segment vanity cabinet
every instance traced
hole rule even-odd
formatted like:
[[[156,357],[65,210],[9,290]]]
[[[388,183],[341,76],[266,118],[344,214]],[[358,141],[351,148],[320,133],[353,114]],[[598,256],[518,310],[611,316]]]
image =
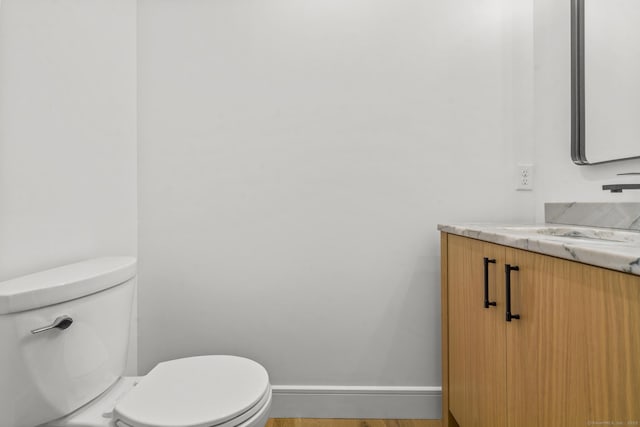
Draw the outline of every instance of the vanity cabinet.
[[[581,427],[591,425],[640,425],[640,276],[623,273],[447,233],[442,233],[443,414],[443,426],[459,427]],[[511,320],[507,320],[509,298],[511,305]]]

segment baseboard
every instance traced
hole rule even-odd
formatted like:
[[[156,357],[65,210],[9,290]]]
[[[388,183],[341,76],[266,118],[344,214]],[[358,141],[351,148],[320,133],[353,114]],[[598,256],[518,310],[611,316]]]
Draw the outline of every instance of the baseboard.
[[[394,387],[340,386],[306,386],[274,385],[271,417],[276,418],[380,418],[403,419],[441,419],[441,387]]]

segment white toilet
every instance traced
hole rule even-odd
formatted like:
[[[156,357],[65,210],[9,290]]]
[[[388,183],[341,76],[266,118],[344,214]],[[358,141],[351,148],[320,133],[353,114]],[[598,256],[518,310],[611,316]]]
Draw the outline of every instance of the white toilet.
[[[160,363],[144,377],[122,377],[125,368],[136,265],[136,259],[128,257],[107,257],[94,259],[18,278],[0,283],[0,412],[2,427],[263,427],[268,419],[272,395],[267,372],[261,365],[248,359],[232,356],[204,356],[179,359]]]

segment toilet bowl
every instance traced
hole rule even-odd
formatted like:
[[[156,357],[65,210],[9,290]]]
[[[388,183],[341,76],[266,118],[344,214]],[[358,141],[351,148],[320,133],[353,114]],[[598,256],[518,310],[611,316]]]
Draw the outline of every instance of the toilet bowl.
[[[4,427],[264,427],[270,411],[272,395],[267,370],[256,362],[239,356],[216,355],[189,357],[161,362],[143,377],[124,377],[136,260],[128,256],[93,259],[0,283],[0,338],[7,347],[0,356],[0,411]]]
[[[217,355],[186,358],[160,363],[144,377],[123,377],[105,393],[67,417],[46,424],[41,427],[215,427],[263,427],[267,421],[271,403],[271,390],[266,370],[254,361],[242,357]]]

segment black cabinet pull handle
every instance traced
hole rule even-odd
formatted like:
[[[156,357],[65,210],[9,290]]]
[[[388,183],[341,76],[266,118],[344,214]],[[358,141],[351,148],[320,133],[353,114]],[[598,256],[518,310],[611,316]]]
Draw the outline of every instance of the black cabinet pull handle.
[[[506,296],[506,321],[510,323],[512,319],[520,319],[520,314],[511,314],[511,271],[519,271],[519,266],[511,266],[510,264],[506,264],[505,267]]]
[[[489,301],[489,279],[488,264],[491,263],[496,264],[496,259],[490,259],[484,256],[484,308],[488,308],[491,306],[496,306],[496,301]]]

